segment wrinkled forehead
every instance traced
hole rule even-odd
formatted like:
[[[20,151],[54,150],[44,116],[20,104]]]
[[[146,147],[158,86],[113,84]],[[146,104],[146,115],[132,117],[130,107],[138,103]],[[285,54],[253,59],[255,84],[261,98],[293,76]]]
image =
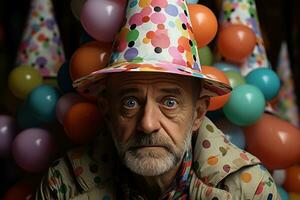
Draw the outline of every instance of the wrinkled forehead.
[[[163,73],[145,73],[139,72],[135,73],[130,72],[132,73],[120,73],[110,74],[107,78],[107,89],[122,87],[125,85],[132,85],[137,84],[135,85],[144,84],[155,84],[168,85],[172,85],[184,88],[184,89],[192,87],[195,81],[194,78],[182,76],[182,75],[171,74]]]

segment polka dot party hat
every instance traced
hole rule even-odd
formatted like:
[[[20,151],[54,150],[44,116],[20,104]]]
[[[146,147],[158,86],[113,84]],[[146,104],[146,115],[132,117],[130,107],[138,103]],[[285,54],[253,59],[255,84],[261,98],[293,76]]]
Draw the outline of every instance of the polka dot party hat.
[[[204,79],[203,84],[205,94],[209,96],[214,96],[223,95],[231,91],[230,86],[217,81],[213,77],[209,77],[202,73],[200,63],[198,59],[198,52],[189,15],[187,4],[185,0],[128,0],[124,24],[121,28],[114,42],[114,46],[109,64],[104,68],[94,72],[89,75],[76,80],[73,85],[80,92],[93,96],[99,94],[99,82],[104,79],[106,74],[113,73],[129,72],[133,73],[147,72],[168,73]]]
[[[242,24],[247,26],[252,29],[256,36],[256,45],[252,53],[245,62],[241,63],[241,72],[244,76],[255,69],[262,67],[269,67],[269,64],[260,28],[259,20],[258,18],[255,0],[223,0],[221,12],[219,21],[221,26],[225,26],[229,23],[236,24]]]
[[[31,3],[30,10],[22,41],[20,45],[16,62],[16,66],[24,65],[31,66],[37,69],[43,77],[56,77],[59,67],[64,63],[65,59],[64,52],[62,46],[59,30],[53,12],[53,6],[51,0],[32,0]]]

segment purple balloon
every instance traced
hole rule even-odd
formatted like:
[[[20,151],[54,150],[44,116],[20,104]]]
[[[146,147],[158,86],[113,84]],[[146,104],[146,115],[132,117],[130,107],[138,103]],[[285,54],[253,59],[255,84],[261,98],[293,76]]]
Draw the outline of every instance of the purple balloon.
[[[87,0],[81,10],[80,19],[82,25],[86,32],[90,35],[95,39],[99,41],[106,42],[112,42],[120,27],[124,17],[125,6],[126,6],[125,0]]]
[[[76,93],[70,93],[63,95],[58,101],[56,107],[56,115],[58,120],[62,125],[65,116],[69,109],[75,104],[81,102],[85,102],[86,100],[82,97]]]
[[[4,115],[0,115],[0,158],[5,158],[9,156],[11,152],[11,147],[13,140],[17,133],[18,132],[16,120],[13,118],[9,116]]]
[[[50,165],[53,160],[56,153],[56,148],[55,141],[52,135],[46,130],[38,128],[30,128],[32,129],[27,129],[18,134],[15,138],[13,142],[12,148],[12,152],[14,159],[18,166],[25,170],[29,172],[41,172],[47,169]]]

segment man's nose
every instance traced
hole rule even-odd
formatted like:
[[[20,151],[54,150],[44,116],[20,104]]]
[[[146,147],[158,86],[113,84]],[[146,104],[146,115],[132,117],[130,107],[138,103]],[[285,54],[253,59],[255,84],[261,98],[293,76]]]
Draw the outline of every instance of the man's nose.
[[[160,127],[159,116],[159,110],[155,102],[146,102],[145,107],[144,105],[143,113],[141,114],[140,121],[139,119],[137,130],[146,133],[153,133],[159,131]]]

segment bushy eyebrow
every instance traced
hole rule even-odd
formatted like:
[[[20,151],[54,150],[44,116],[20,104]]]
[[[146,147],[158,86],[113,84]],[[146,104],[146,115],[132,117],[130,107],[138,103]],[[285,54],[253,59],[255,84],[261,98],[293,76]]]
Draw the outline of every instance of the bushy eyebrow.
[[[161,87],[160,92],[164,93],[171,94],[179,96],[182,95],[182,92],[180,88],[162,88]]]
[[[121,89],[117,94],[119,97],[124,96],[128,94],[135,94],[142,93],[142,90],[138,88],[123,88],[125,89]],[[162,88],[158,90],[160,91],[158,92],[165,93],[179,96],[182,95],[182,92],[180,88]]]
[[[123,88],[125,89],[121,89],[118,93],[117,95],[120,97],[125,96],[127,94],[137,93],[141,93],[143,91],[137,88]]]

